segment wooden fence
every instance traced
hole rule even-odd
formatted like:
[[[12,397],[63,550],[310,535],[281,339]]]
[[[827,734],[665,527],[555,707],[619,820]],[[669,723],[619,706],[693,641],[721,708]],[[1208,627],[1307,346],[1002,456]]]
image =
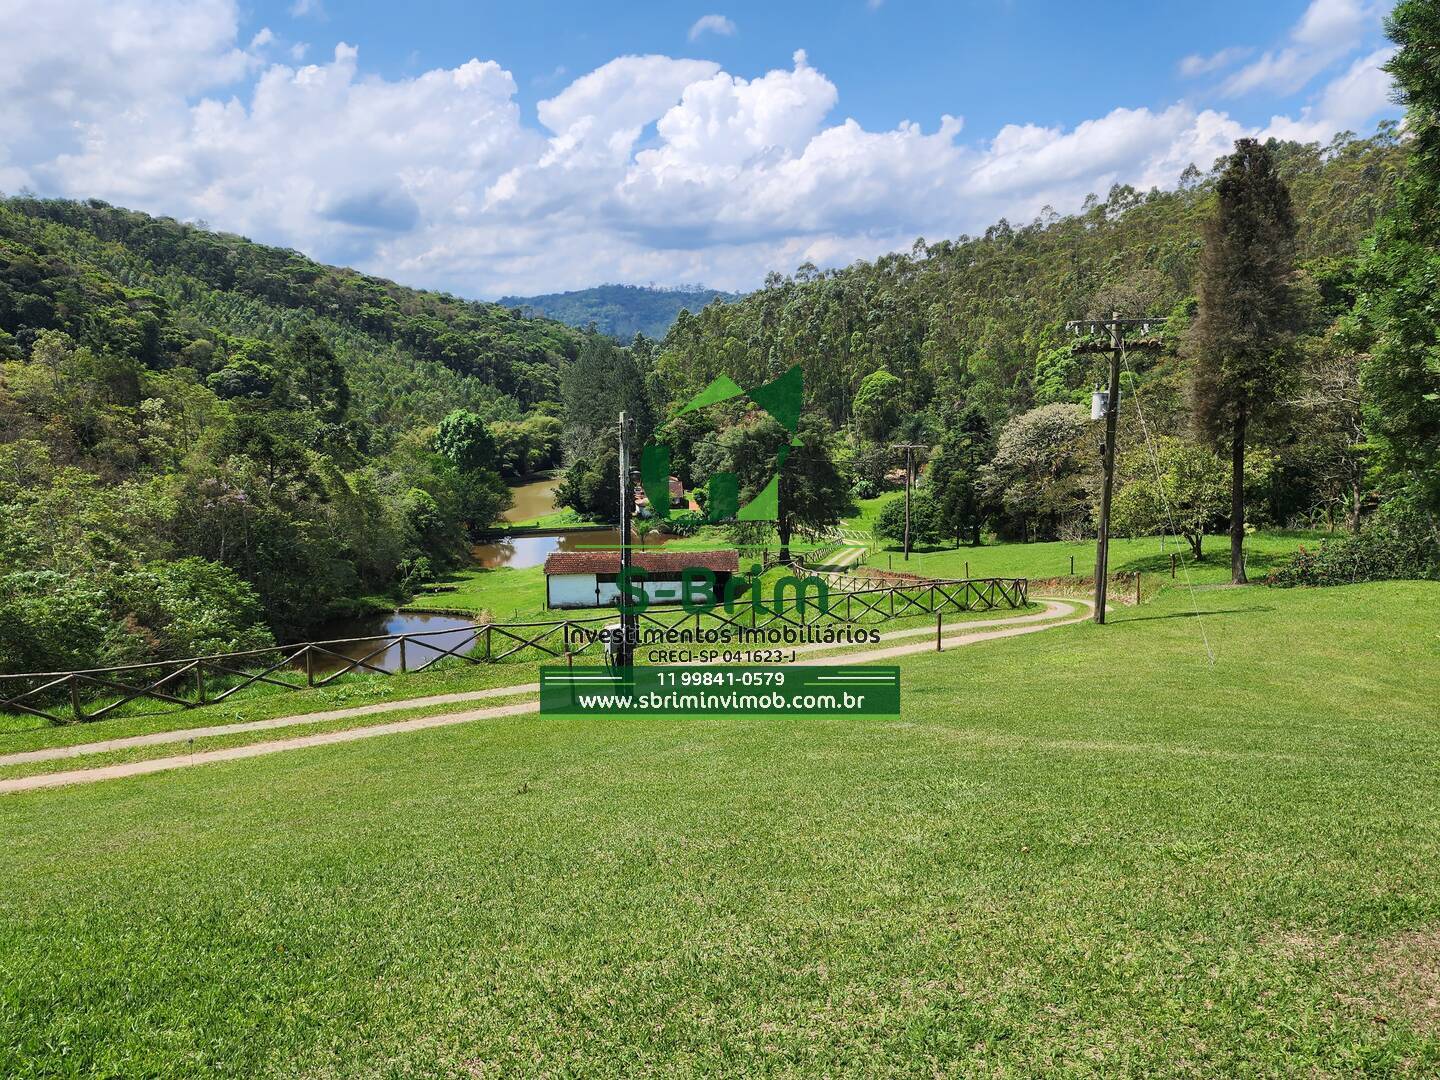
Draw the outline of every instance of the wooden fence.
[[[503,662],[525,652],[561,660],[601,650],[596,631],[619,620],[618,611],[542,622],[484,623],[470,627],[319,641],[182,659],[75,671],[0,675],[0,712],[21,712],[41,717],[57,724],[97,720],[141,697],[186,709],[222,702],[248,687],[263,685],[298,690],[327,685],[352,672],[382,674],[421,672],[445,659],[474,664]],[[931,580],[924,583],[832,593],[823,609],[812,595],[783,597],[779,603],[740,599],[729,607],[698,615],[673,607],[651,609],[636,616],[640,632],[733,627],[754,630],[772,628],[881,623],[916,615],[1023,607],[1029,602],[1027,579],[979,579]],[[374,661],[398,647],[399,667],[391,671]],[[109,696],[114,698],[88,711],[85,703]],[[340,650],[345,646],[359,646],[359,657]]]

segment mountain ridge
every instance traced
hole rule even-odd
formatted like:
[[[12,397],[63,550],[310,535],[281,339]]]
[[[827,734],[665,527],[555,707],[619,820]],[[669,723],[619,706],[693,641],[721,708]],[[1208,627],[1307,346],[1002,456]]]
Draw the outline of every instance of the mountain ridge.
[[[498,304],[527,314],[543,316],[582,330],[593,323],[598,331],[622,341],[631,340],[639,332],[650,338],[662,338],[683,309],[696,313],[717,299],[730,303],[745,295],[699,285],[661,286],[607,283],[585,289],[528,296],[509,295],[500,298]]]

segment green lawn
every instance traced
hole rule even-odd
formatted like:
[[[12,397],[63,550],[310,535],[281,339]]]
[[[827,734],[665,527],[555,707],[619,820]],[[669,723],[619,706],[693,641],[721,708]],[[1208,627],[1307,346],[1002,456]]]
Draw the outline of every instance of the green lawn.
[[[1028,544],[1002,543],[914,550],[907,563],[898,548],[876,551],[866,560],[870,565],[904,570],[932,577],[964,577],[967,563],[970,577],[1025,577],[1040,580],[1070,575],[1072,557],[1075,575],[1090,576],[1094,573],[1096,546],[1094,539],[1077,542],[1058,541]],[[1147,574],[1170,574],[1170,554],[1179,555],[1175,581],[1201,583],[1230,580],[1229,536],[1206,537],[1203,561],[1193,561],[1188,544],[1171,537],[1114,538],[1111,543],[1110,562],[1111,573],[1140,571]],[[1288,559],[1302,544],[1317,545],[1324,533],[1273,530],[1257,532],[1247,539],[1247,564],[1250,577],[1256,581]]]
[[[508,521],[496,526],[497,531],[509,529],[551,529],[569,526],[591,524],[572,509],[563,508],[541,516],[513,522]]]
[[[905,660],[902,718],[563,720],[515,717],[1,800],[0,1075],[440,1075],[833,1074],[1434,1074],[1440,1067],[1435,986],[1440,944],[1440,584],[1394,583],[1327,590],[1217,589],[1196,594],[1203,620],[1178,589],[1099,628],[1089,624]]]
[[[855,500],[858,512],[842,522],[846,526],[869,534],[874,527],[881,511],[888,502],[898,498],[903,498],[903,493],[890,491],[872,498]]]

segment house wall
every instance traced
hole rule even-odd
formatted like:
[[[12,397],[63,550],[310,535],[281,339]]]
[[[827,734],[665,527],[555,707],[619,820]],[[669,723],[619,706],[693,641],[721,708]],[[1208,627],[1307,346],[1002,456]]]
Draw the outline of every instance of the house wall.
[[[617,606],[621,596],[618,584],[613,582],[599,582],[597,595],[597,576],[593,574],[555,574],[546,576],[547,602],[550,608],[564,608]],[[641,584],[652,603],[680,603],[682,582],[646,580],[637,584]],[[716,592],[722,590],[730,575],[722,573],[716,575]]]

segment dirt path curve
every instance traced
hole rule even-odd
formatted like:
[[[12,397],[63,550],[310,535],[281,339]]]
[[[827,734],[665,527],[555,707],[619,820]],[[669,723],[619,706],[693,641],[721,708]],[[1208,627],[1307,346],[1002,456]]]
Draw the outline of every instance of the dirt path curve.
[[[127,763],[49,773],[0,781],[0,794],[113,779],[287,751],[538,711],[538,699],[506,705],[449,713],[363,727]],[[471,692],[412,699],[247,723],[172,731],[68,747],[49,748],[0,758],[0,765],[85,755],[119,749],[187,741],[194,738],[261,730],[495,697],[538,694],[539,684],[532,683]],[[1042,612],[986,622],[983,629],[972,629],[941,639],[945,649],[1047,630],[1081,621],[1089,616],[1089,601],[1045,599]],[[822,665],[841,659],[849,663],[879,662],[935,649],[931,640],[795,661],[803,665]],[[882,641],[934,635],[930,626],[883,633]],[[824,644],[796,647],[796,653],[810,653],[835,648]]]

